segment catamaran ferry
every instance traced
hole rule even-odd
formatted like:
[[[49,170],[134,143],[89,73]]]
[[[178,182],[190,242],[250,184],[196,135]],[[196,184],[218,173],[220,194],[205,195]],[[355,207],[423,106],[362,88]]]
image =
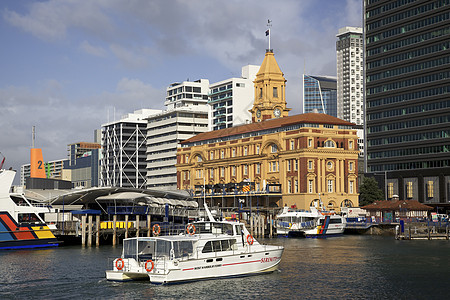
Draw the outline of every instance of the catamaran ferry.
[[[195,222],[188,225],[184,233],[177,235],[149,237],[139,237],[124,239],[122,256],[113,260],[113,270],[106,270],[106,279],[115,281],[138,280],[148,280],[152,283],[159,284],[166,284],[200,280],[253,275],[275,271],[279,265],[284,248],[280,246],[263,245],[258,242],[241,222],[216,221],[205,205],[209,220]],[[154,228],[153,232],[158,234],[158,228]]]
[[[319,210],[312,206],[309,211],[302,211],[292,210],[286,207],[285,207],[282,212],[276,216],[276,229],[278,235],[298,235],[308,237],[323,237],[343,234],[346,225],[346,221],[344,217],[332,212]]]
[[[10,193],[11,188],[16,171],[0,169],[0,250],[11,249],[36,248],[47,247],[53,247],[58,246],[60,242],[56,238],[51,231],[57,228],[55,225],[46,224],[40,215],[51,211],[50,207],[41,206],[37,206],[31,203],[23,194],[15,193]]]

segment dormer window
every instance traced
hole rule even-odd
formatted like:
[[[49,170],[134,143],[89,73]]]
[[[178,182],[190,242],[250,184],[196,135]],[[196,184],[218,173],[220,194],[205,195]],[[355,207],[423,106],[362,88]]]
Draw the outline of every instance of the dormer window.
[[[324,147],[331,148],[335,148],[335,143],[331,140],[327,140],[324,145]]]

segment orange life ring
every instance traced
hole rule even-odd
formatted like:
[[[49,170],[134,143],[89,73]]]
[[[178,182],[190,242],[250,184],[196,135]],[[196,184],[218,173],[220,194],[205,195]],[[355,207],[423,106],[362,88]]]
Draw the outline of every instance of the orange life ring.
[[[124,266],[124,262],[122,258],[118,258],[115,263],[115,265],[118,270],[122,270]],[[120,261],[120,265],[119,263]]]
[[[193,224],[188,224],[187,229],[186,229],[188,234],[190,235],[194,235],[196,231],[195,225]]]
[[[151,272],[153,270],[154,266],[154,262],[151,260],[147,260],[145,263],[145,269],[147,272]],[[151,264],[151,268],[148,268],[148,263],[150,262]]]
[[[248,235],[247,236],[247,242],[250,246],[251,245],[254,243],[254,239],[250,234]]]
[[[161,230],[161,228],[159,224],[154,224],[152,228],[153,233],[156,237],[157,236],[160,234]]]

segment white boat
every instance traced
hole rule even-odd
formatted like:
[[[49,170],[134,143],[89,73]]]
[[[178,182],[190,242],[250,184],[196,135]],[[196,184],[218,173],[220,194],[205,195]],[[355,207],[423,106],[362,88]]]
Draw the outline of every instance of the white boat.
[[[303,211],[295,210],[285,207],[282,212],[276,216],[276,229],[278,235],[301,235],[307,237],[322,237],[343,234],[346,224],[346,219],[342,216],[338,215],[334,212],[318,210],[317,208],[311,206],[310,211]]]
[[[40,215],[52,211],[48,206],[35,204],[31,202],[21,193],[11,193],[11,189],[14,177],[16,172],[12,170],[8,170],[0,169],[0,250],[11,249],[52,247],[57,246],[59,243],[51,230],[56,229],[55,225],[46,224]]]
[[[114,281],[139,280],[148,280],[152,283],[159,284],[165,284],[230,277],[246,276],[272,272],[276,270],[280,262],[284,247],[280,246],[263,245],[253,238],[244,225],[240,222],[216,221],[205,206],[210,221],[199,221],[188,225],[185,232],[178,235],[149,237],[139,237],[124,239],[122,256],[113,260],[113,270],[106,270],[106,279]],[[158,232],[157,228],[154,232]]]

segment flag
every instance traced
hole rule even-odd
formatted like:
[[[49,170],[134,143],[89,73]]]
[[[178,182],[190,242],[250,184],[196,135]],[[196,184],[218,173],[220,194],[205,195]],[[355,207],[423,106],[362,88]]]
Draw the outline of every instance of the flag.
[[[266,30],[265,34],[267,37],[270,33],[269,28],[268,30]]]
[[[5,160],[5,156],[0,164],[0,169],[3,167]]]
[[[249,192],[250,190],[250,186],[248,185],[244,186],[243,185],[242,191],[245,192]]]

